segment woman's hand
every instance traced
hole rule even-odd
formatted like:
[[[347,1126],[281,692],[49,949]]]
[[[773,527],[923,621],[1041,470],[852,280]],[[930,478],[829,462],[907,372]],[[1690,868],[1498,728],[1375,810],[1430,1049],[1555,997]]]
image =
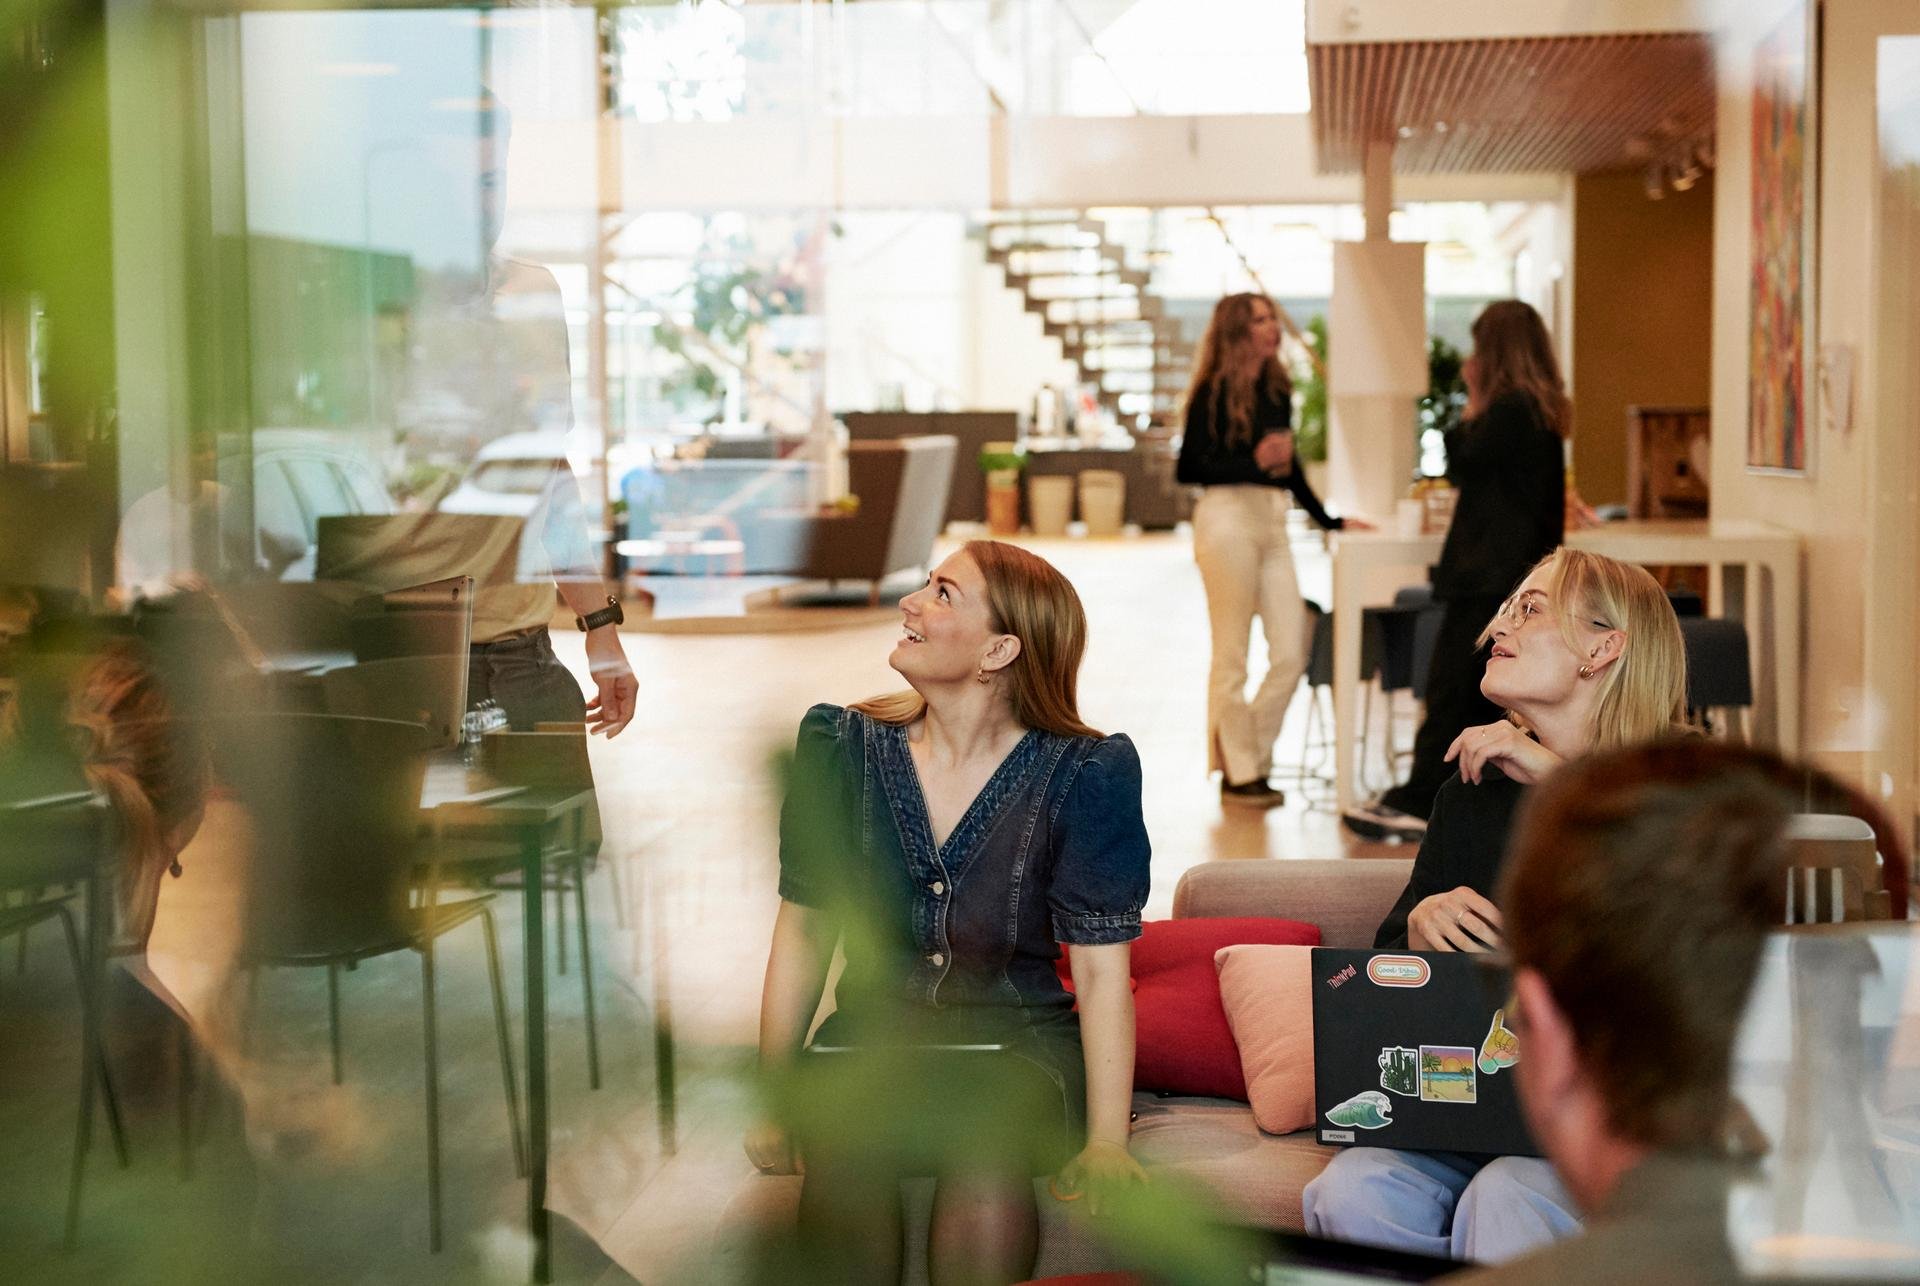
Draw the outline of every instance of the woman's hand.
[[[746,1153],[757,1170],[764,1174],[794,1174],[800,1169],[790,1135],[781,1125],[772,1121],[761,1121],[746,1131],[743,1142]]]
[[[1430,896],[1417,903],[1408,916],[1408,938],[1410,949],[1486,953],[1502,946],[1500,913],[1491,901],[1469,887],[1461,886],[1447,892]]]
[[[1254,446],[1254,462],[1266,473],[1274,475],[1285,475],[1291,471],[1293,464],[1293,436],[1291,432],[1274,432],[1266,435]]]
[[[1113,1195],[1131,1185],[1148,1181],[1146,1173],[1123,1144],[1103,1139],[1091,1139],[1081,1152],[1064,1166],[1050,1186],[1057,1199],[1070,1202],[1083,1193],[1087,1198],[1089,1213],[1098,1216],[1110,1208]]]
[[[1511,722],[1502,721],[1466,729],[1452,742],[1443,758],[1446,763],[1458,759],[1462,780],[1478,784],[1487,765],[1497,765],[1508,778],[1520,784],[1534,784],[1564,762],[1561,757],[1534,740]]]

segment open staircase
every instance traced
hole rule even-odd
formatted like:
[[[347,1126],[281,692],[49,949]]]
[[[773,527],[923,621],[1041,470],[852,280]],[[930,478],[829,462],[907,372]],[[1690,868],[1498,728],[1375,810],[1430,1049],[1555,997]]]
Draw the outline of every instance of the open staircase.
[[[1165,315],[1164,301],[1149,291],[1150,273],[1129,265],[1125,248],[1109,240],[1104,223],[1079,213],[1022,212],[993,215],[975,226],[972,233],[982,241],[987,262],[1001,266],[1007,287],[1021,291],[1026,309],[1042,319],[1044,333],[1060,342],[1063,356],[1076,365],[1084,382],[1095,387],[1100,401],[1125,423],[1145,414],[1158,424],[1172,419],[1191,371],[1194,347],[1183,340],[1181,323]]]

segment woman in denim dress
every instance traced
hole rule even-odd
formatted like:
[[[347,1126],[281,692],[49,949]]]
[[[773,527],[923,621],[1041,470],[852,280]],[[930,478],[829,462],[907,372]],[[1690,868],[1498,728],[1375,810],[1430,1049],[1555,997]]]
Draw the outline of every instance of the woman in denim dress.
[[[1141,814],[1141,764],[1127,737],[1098,735],[1076,713],[1076,678],[1085,640],[1085,616],[1072,586],[1045,560],[1009,544],[974,540],[937,567],[924,588],[902,601],[905,629],[889,660],[912,689],[849,707],[815,706],[803,720],[781,820],[781,902],[765,979],[759,1041],[761,1064],[774,1086],[800,1084],[799,1105],[748,1133],[748,1154],[763,1172],[792,1172],[798,1133],[807,1176],[800,1209],[803,1247],[828,1281],[898,1281],[902,1264],[900,1178],[928,1173],[937,1178],[927,1254],[934,1281],[1019,1281],[1031,1276],[1039,1234],[1033,1175],[1053,1172],[1056,1195],[1090,1194],[1090,1206],[1142,1173],[1127,1151],[1135,1032],[1128,957],[1148,889],[1149,846]],[[833,1012],[800,1058],[837,944],[846,954]],[[1055,972],[1062,944],[1070,944],[1071,997]]]

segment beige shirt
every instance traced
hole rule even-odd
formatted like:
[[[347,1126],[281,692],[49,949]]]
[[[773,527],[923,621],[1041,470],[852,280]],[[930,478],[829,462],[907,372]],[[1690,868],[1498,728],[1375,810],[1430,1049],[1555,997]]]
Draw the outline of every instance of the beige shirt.
[[[536,264],[495,255],[484,291],[465,299],[422,297],[415,319],[400,427],[429,456],[464,458],[490,441],[514,433],[567,430],[571,425],[571,387],[562,296],[550,271]],[[559,467],[528,518],[431,512],[323,520],[315,578],[352,581],[382,592],[463,574],[475,581],[472,641],[489,642],[547,625],[557,608],[556,580],[599,581],[577,488],[569,470]],[[451,425],[413,421],[424,412],[406,409],[449,402],[466,409]]]
[[[322,519],[315,579],[349,581],[382,593],[452,576],[468,575],[474,580],[472,640],[476,643],[490,642],[548,624],[557,606],[555,577],[538,553],[539,542],[522,540],[527,524],[519,517],[419,512],[390,515],[347,516]]]

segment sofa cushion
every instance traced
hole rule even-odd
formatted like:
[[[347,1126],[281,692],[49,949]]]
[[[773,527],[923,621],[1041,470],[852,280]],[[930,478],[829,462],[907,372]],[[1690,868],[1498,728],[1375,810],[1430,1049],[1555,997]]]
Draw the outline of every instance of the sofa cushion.
[[[1259,1227],[1296,1231],[1303,1229],[1301,1192],[1321,1171],[1338,1149],[1319,1146],[1310,1130],[1277,1136],[1261,1132],[1245,1104],[1220,1099],[1136,1094],[1131,1150],[1157,1183],[1179,1184],[1220,1215],[1223,1221]]]
[[[1239,1054],[1221,1002],[1213,955],[1225,946],[1244,943],[1318,945],[1319,932],[1312,924],[1265,917],[1227,917],[1210,919],[1153,921],[1142,924],[1142,936],[1132,944],[1131,963],[1136,1012],[1135,1088],[1246,1100],[1247,1089]],[[1072,990],[1068,954],[1064,948],[1058,967],[1063,981]]]
[[[1223,1006],[1239,1052],[1254,1118],[1263,1131],[1279,1134],[1305,1129],[1314,1123],[1314,1056],[1312,1034],[1311,947],[1241,945],[1224,948],[1215,957]]]
[[[1411,872],[1412,860],[1391,858],[1340,858],[1336,859],[1267,861],[1217,860],[1194,865],[1183,874],[1174,893],[1174,918],[1264,915],[1306,918],[1320,928],[1320,945],[1363,949],[1371,947],[1378,927],[1403,891]]]

